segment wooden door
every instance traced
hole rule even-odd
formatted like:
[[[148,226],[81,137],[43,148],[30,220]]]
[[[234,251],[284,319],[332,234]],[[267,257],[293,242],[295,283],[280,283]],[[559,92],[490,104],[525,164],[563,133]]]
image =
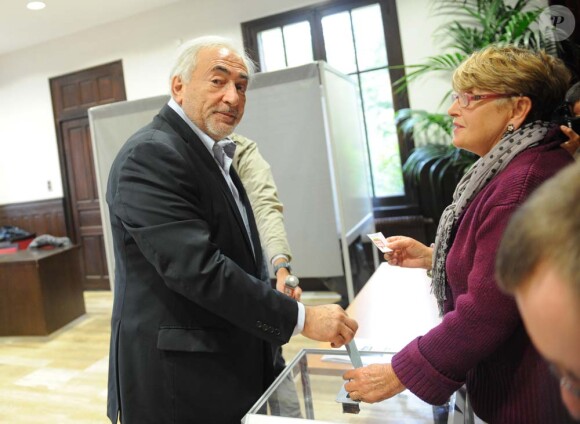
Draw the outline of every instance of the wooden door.
[[[91,107],[126,99],[121,61],[119,61],[112,63],[50,79],[52,99],[58,142],[64,193],[67,233],[73,241],[81,246],[80,266],[84,289],[110,289],[105,252],[97,186],[87,110]]]

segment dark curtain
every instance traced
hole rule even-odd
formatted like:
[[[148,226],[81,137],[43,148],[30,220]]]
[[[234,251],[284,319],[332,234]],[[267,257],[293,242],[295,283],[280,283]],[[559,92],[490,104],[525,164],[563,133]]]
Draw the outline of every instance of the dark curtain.
[[[575,20],[575,26],[574,31],[570,37],[561,43],[562,49],[560,56],[572,72],[573,74],[573,83],[580,81],[580,2],[577,0],[549,0],[549,6],[558,5],[566,7],[573,13]]]

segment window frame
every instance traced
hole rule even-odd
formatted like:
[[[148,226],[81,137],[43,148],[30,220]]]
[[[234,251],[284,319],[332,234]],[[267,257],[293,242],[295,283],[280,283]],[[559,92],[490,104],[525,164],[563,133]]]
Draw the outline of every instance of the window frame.
[[[322,3],[312,5],[254,20],[241,23],[244,46],[249,55],[256,63],[258,73],[260,65],[259,55],[258,34],[263,31],[303,21],[308,21],[310,25],[313,44],[312,48],[314,60],[326,60],[322,27],[322,17],[374,4],[379,4],[381,9],[387,55],[387,62],[389,66],[404,65],[396,4],[396,0],[333,0]],[[384,217],[405,215],[416,212],[418,208],[416,191],[404,181],[405,194],[395,196],[373,197],[373,206],[376,217]],[[406,137],[398,130],[398,142],[401,161],[404,164],[414,146],[414,142],[411,137]],[[396,93],[391,85],[394,111],[409,107],[407,91]],[[404,76],[405,70],[388,68],[391,81],[395,81]],[[367,143],[367,156],[370,161],[370,151]],[[375,176],[371,175],[374,185]]]

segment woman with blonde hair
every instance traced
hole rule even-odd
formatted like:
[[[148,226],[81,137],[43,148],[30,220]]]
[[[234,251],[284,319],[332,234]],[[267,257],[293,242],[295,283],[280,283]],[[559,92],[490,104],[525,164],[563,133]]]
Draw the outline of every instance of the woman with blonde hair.
[[[422,337],[415,339],[394,356],[391,364],[375,364],[344,373],[351,398],[369,402],[381,401],[407,389],[430,404],[444,404],[451,394],[465,384],[474,412],[487,423],[567,423],[571,420],[559,398],[558,381],[551,376],[549,368],[533,346],[526,332],[514,300],[497,287],[494,274],[495,256],[503,232],[511,215],[538,186],[573,160],[560,145],[565,138],[558,126],[549,122],[550,116],[563,99],[570,79],[569,72],[560,60],[544,53],[508,46],[493,45],[470,55],[453,74],[453,102],[448,111],[453,118],[453,142],[455,146],[477,154],[480,158],[458,184],[451,204],[445,210],[439,223],[434,248],[407,237],[398,236],[387,238],[387,246],[394,250],[384,256],[391,265],[426,269],[432,272],[432,288],[443,315],[442,322]]]

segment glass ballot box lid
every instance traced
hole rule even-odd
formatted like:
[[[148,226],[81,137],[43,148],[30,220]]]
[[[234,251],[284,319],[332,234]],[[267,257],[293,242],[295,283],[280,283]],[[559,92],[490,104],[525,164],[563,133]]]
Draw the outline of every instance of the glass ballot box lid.
[[[303,349],[288,365],[241,421],[245,424],[276,424],[309,422],[324,423],[383,424],[398,423],[472,424],[473,415],[461,391],[456,392],[444,406],[434,406],[426,403],[407,390],[387,400],[373,404],[354,402],[347,397],[343,387],[344,383],[342,376],[345,371],[353,368],[347,350],[331,349]],[[360,353],[363,365],[374,363],[389,363],[394,353],[362,351]]]

